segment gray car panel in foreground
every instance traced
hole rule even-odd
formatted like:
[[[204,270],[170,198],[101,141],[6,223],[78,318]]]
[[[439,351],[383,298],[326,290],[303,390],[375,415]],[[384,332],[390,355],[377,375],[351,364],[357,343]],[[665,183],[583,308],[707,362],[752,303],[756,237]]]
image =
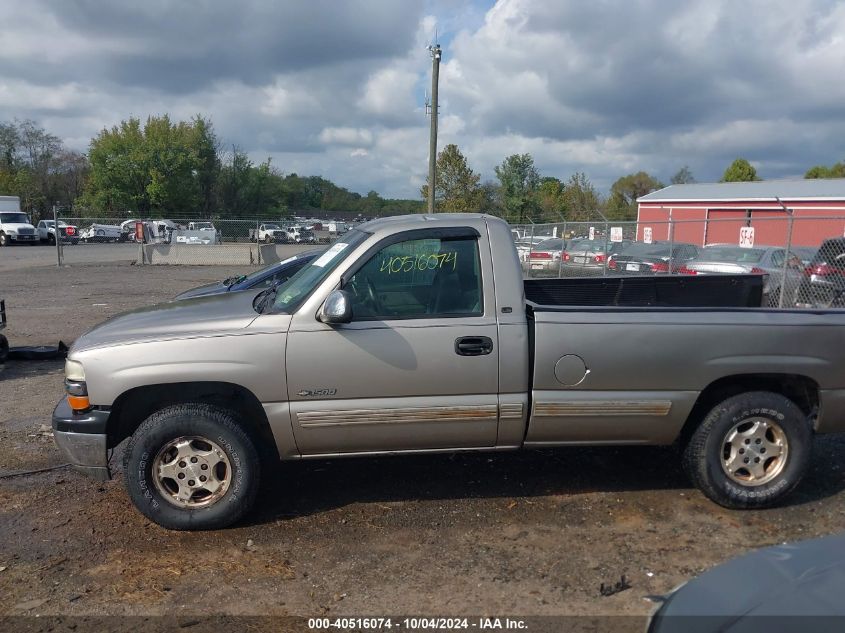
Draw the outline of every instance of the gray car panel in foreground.
[[[69,351],[68,380],[81,412],[53,418],[69,432],[86,432],[71,423],[94,410],[108,411],[106,446],[113,447],[129,436],[127,488],[140,511],[160,524],[181,529],[220,527],[238,519],[250,507],[258,463],[247,467],[238,456],[253,451],[272,459],[469,450],[497,450],[573,444],[681,444],[689,477],[713,500],[728,507],[761,507],[778,502],[796,486],[809,465],[811,434],[845,430],[845,364],[841,359],[845,314],[838,311],[778,311],[740,307],[677,307],[671,303],[579,307],[527,304],[520,263],[507,223],[478,213],[383,218],[356,228],[257,303],[254,293],[231,293],[162,304],[115,317],[83,335]],[[198,424],[214,438],[195,437],[189,455],[228,450],[214,485],[176,478],[178,455],[167,449]],[[324,302],[339,289],[349,304],[328,319]],[[216,492],[234,481],[244,486],[236,500]],[[145,468],[142,456],[159,452],[160,470]],[[100,452],[87,464],[75,453],[76,466],[103,468]],[[735,281],[755,285],[762,297],[761,276],[749,275]],[[698,279],[684,278],[685,292],[695,293]],[[556,287],[584,280],[550,280]],[[58,440],[69,455],[69,442]]]

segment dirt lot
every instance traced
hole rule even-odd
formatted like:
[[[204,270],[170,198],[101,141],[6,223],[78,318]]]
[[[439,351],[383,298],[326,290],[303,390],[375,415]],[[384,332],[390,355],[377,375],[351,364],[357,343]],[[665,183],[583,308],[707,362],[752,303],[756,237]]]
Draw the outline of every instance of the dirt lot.
[[[653,608],[646,595],[664,593],[694,574],[752,548],[840,531],[845,520],[845,437],[829,437],[817,441],[813,470],[787,506],[769,511],[739,512],[723,510],[689,487],[672,449],[572,449],[514,454],[410,457],[283,464],[267,481],[256,510],[244,524],[221,532],[171,533],[147,521],[131,507],[120,477],[103,485],[65,468],[0,480],[0,615],[294,614],[298,615],[481,614],[646,614]],[[61,269],[42,267],[0,271],[0,293],[7,301],[11,345],[69,342],[95,323],[126,309],[168,299],[181,290],[237,271],[200,267],[138,267],[125,264],[94,264]],[[47,427],[51,409],[62,393],[62,362],[9,362],[0,377],[0,475],[63,464]],[[607,598],[600,595],[600,584],[617,582],[625,574],[632,588]]]

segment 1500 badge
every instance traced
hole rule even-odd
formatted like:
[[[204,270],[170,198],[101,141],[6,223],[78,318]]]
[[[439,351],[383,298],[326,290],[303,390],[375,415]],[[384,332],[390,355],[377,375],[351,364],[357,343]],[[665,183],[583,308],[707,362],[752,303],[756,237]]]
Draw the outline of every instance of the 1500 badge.
[[[333,388],[329,389],[328,388],[324,389],[315,389],[311,390],[307,389],[300,390],[297,394],[299,397],[314,397],[329,396],[333,396],[337,393],[337,389]]]

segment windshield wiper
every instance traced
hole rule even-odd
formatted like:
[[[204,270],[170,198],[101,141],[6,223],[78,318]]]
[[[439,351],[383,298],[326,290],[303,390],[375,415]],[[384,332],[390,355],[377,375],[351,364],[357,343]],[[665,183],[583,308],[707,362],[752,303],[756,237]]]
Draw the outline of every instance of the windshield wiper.
[[[268,305],[272,305],[275,299],[276,293],[279,287],[284,282],[280,281],[275,281],[272,286],[264,290],[256,296],[253,302],[253,307],[259,314],[263,314]]]
[[[222,284],[226,286],[227,289],[233,285],[245,279],[246,275],[232,276],[227,278],[222,281]]]

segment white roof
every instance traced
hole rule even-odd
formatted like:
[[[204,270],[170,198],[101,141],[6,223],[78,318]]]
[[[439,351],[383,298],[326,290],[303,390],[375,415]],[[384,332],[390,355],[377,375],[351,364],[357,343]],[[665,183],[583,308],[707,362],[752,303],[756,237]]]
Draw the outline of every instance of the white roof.
[[[669,186],[641,197],[637,201],[641,203],[658,202],[717,201],[773,201],[777,199],[794,201],[807,200],[845,200],[845,178],[838,179],[792,179],[743,182],[678,184]]]

